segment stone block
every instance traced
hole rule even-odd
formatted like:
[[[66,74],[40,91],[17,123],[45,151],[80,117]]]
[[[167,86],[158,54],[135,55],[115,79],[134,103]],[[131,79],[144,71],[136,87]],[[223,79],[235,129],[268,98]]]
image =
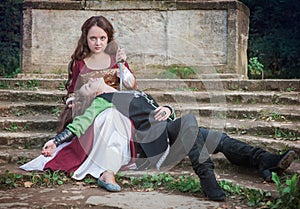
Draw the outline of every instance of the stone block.
[[[101,1],[75,1],[69,0],[49,1],[43,0],[39,1],[31,0],[24,1],[23,24],[22,67],[22,72],[31,72],[38,71],[44,73],[67,70],[67,65],[78,41],[81,26],[86,19],[94,15],[103,15],[111,21],[116,31],[115,36],[116,41],[125,48],[128,55],[128,61],[133,70],[137,72],[139,78],[145,75],[151,76],[148,71],[155,75],[163,68],[174,64],[194,67],[199,74],[210,74],[225,73],[236,74],[242,78],[247,78],[247,48],[249,17],[249,11],[247,7],[237,0],[225,1],[221,0],[207,1],[152,1],[148,0],[144,1],[133,0],[129,1],[122,0],[116,1],[105,0]]]

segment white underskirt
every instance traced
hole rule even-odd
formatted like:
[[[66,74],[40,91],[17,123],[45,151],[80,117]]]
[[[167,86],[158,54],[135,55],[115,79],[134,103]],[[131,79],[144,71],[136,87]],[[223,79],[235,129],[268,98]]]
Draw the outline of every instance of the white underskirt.
[[[128,164],[131,157],[130,153],[130,149],[131,127],[132,129],[130,120],[114,108],[108,108],[102,112],[95,118],[94,125],[94,141],[92,149],[89,154],[87,158],[75,172],[72,178],[79,180],[81,180],[88,174],[92,175],[93,177],[98,178],[100,174],[106,170],[110,170],[117,173],[122,166]],[[46,163],[53,159],[53,158],[61,149],[70,143],[64,143],[58,147],[53,157],[45,157],[41,155],[29,162],[19,167],[19,168],[29,171],[37,170],[42,172]],[[79,139],[83,141],[83,138]]]

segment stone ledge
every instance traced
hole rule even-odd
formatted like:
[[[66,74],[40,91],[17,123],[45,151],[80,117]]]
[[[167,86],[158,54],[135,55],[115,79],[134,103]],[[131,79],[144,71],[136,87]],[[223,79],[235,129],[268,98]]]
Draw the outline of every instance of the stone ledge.
[[[26,8],[35,9],[48,9],[67,10],[82,10],[84,9],[84,5],[82,1],[76,1],[68,0],[70,1],[64,0],[49,1],[45,0],[24,0],[23,6],[25,10]]]
[[[122,0],[114,1],[110,0],[94,1],[67,0],[57,0],[53,1],[43,0],[25,0],[23,5],[26,9],[28,7],[34,9],[51,9],[64,10],[68,9],[77,10],[103,10],[107,11],[120,10],[156,10],[160,11],[175,10],[189,10],[193,9],[198,10],[200,9],[205,10],[209,10],[213,9],[220,10],[226,10],[231,9],[243,11],[247,16],[251,15],[249,9],[243,3],[236,0],[231,1],[229,0],[222,0],[216,1],[208,0],[204,1],[200,0],[192,1],[187,0],[183,1],[171,0],[166,1],[162,0],[150,0],[136,1]]]

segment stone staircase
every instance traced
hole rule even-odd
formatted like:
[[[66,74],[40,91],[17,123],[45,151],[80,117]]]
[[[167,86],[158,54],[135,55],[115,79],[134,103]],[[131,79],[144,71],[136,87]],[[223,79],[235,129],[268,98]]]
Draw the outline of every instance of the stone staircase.
[[[200,126],[223,131],[235,138],[266,149],[270,151],[280,153],[288,149],[294,149],[298,157],[286,172],[291,174],[296,173],[300,174],[300,80],[251,80],[207,78],[208,79],[171,79],[138,79],[140,89],[152,94],[160,104],[171,104],[176,110],[177,116],[191,112],[196,115]],[[18,163],[28,161],[39,154],[42,146],[48,139],[56,134],[57,117],[62,107],[61,98],[66,94],[63,85],[67,75],[53,75],[21,74],[16,78],[0,78],[0,164],[2,168],[13,167]],[[235,176],[230,172],[237,171],[249,176],[249,170],[231,166],[222,154],[212,155],[218,172],[229,178]]]

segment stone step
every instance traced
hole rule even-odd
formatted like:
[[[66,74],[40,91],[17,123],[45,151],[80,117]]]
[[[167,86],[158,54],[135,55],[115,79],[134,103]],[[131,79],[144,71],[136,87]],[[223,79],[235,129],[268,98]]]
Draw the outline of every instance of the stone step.
[[[216,154],[212,156],[212,158],[215,164],[215,169],[216,177],[218,181],[225,180],[231,182],[235,185],[239,187],[245,187],[245,188],[261,190],[272,195],[272,197],[278,197],[278,191],[275,183],[267,183],[263,182],[260,174],[257,169],[236,166],[228,162],[222,154]],[[146,175],[159,174],[163,172],[168,173],[173,176],[180,176],[184,175],[194,177],[192,178],[197,178],[187,158],[184,159],[184,160],[170,170],[159,171],[155,170],[139,171],[134,171],[130,170],[121,172],[121,176],[132,177],[141,177]],[[27,172],[17,168],[25,161],[20,159],[19,163],[12,163],[0,164],[0,175],[3,176],[4,172],[9,171],[10,173],[19,174],[29,178],[32,176],[32,172]],[[281,176],[289,177],[293,174],[299,174],[300,168],[300,164],[294,161],[291,165]],[[65,186],[60,190],[64,190]],[[12,192],[11,196],[14,197]],[[227,197],[230,198],[235,198],[233,197]]]
[[[225,180],[231,182],[235,185],[240,186],[251,189],[263,190],[266,193],[270,193],[274,197],[279,197],[278,190],[275,183],[269,183],[263,182],[262,175],[256,168],[249,168],[235,165],[229,162],[222,153],[220,153],[211,155],[211,158],[216,166],[214,170],[218,181]],[[187,157],[174,167],[162,171],[158,171],[154,169],[151,169],[146,171],[130,171],[130,170],[122,172],[124,176],[137,176],[139,177],[148,174],[152,175],[154,174],[158,174],[162,172],[166,172],[172,175],[188,175],[197,178],[193,170],[188,158]],[[299,176],[300,172],[300,164],[298,161],[294,161],[282,174],[278,173],[278,175],[287,177],[291,178],[291,175],[296,174]]]
[[[251,187],[262,189],[265,189],[265,191],[275,192],[277,191],[275,185],[268,185],[262,184],[262,179],[260,174],[257,169],[241,167],[232,164],[227,160],[223,154],[219,153],[211,156],[216,168],[215,170],[218,180],[227,180],[231,181],[236,184],[248,187],[249,182],[251,182]],[[40,154],[41,148],[31,149],[24,149],[11,146],[5,146],[1,145],[0,148],[0,175],[7,170],[14,173],[18,173],[24,175],[30,175],[32,172],[25,172],[17,167],[21,166],[20,165],[36,157]],[[170,170],[162,170],[165,172],[176,175],[176,171],[180,169],[179,175],[194,175],[190,165],[189,159],[185,158],[182,162]],[[296,174],[300,175],[300,160],[295,160],[291,165],[284,173],[289,175]],[[139,175],[139,171],[125,171],[125,175],[134,176]],[[268,150],[272,152],[277,152],[279,151],[273,148],[274,144],[268,143],[273,145],[271,146],[267,144],[265,145],[268,146]],[[256,139],[259,145],[262,140],[255,137],[254,138],[250,138],[247,140],[252,141]],[[186,167],[184,174],[182,171],[182,167]],[[150,174],[153,172],[149,170],[146,172]],[[232,135],[232,137],[239,138],[233,135]],[[153,173],[157,173],[156,169]],[[264,140],[269,141],[268,138]],[[298,145],[298,151],[299,149],[299,143]],[[294,148],[293,146],[288,148]]]
[[[223,73],[225,74],[209,73],[202,73],[199,77],[199,78],[204,79],[242,79],[241,75],[236,74],[232,74],[228,73],[227,74]],[[141,76],[141,78],[145,78],[143,77]],[[138,75],[137,78],[139,78]]]
[[[271,92],[244,92],[234,91],[230,92],[224,91],[226,92],[219,91],[207,92],[203,92],[177,91],[173,92],[167,91],[163,92],[159,91],[146,91],[151,95],[152,95],[154,99],[161,103],[188,103],[191,105],[197,105],[202,103],[221,104],[226,105],[226,103],[239,104],[274,104],[295,105],[299,105],[300,101],[299,92],[287,92],[283,93]]]
[[[21,90],[35,90],[39,89],[58,90],[65,90],[65,85],[66,79],[56,78],[20,78],[22,79],[16,78],[0,78],[0,88],[2,89]]]
[[[197,91],[205,91],[209,92],[216,91],[252,91],[265,91],[288,92],[300,92],[300,79],[272,80],[251,80],[229,79],[138,79],[139,89],[147,91],[150,90],[172,90],[174,91],[184,89],[189,89]]]
[[[59,73],[57,74],[51,73],[44,73],[40,74],[36,73],[20,73],[16,75],[16,78],[19,79],[62,79],[66,80],[68,77],[67,72],[63,73]]]
[[[198,121],[199,126],[204,127],[210,129],[215,129],[221,131],[232,134],[248,135],[257,136],[262,136],[270,138],[281,138],[287,140],[296,141],[300,141],[300,122],[289,122],[267,121],[258,120],[240,119],[233,119],[229,118],[223,119],[211,117],[210,118],[206,117],[196,117]]]
[[[27,149],[31,150],[32,149],[41,148],[44,144],[47,141],[51,138],[57,134],[54,132],[36,132],[14,133],[10,133],[9,135],[5,135],[2,131],[0,134],[0,140],[1,144],[0,145],[9,147],[9,149]],[[266,138],[258,136],[241,135],[233,134],[229,134],[229,136],[245,142],[251,145],[260,147],[265,149],[271,152],[277,153],[284,150],[289,149],[293,149],[297,154],[297,158],[300,158],[300,143],[296,141],[281,140],[279,139]]]
[[[256,180],[251,182],[253,185],[250,186],[261,189],[266,188],[261,184],[263,183],[262,174],[255,168],[250,168],[233,164],[221,153],[213,154],[212,153],[211,158],[215,165],[216,178],[220,180],[225,179],[223,180],[228,180],[232,181],[237,184],[246,186],[248,189],[249,185],[243,185],[245,182],[249,182],[249,179]],[[192,169],[192,166],[187,156],[181,162],[174,167],[167,169],[161,171],[164,172],[166,171],[172,174],[176,174],[179,170],[181,172],[180,175],[189,175],[193,176],[195,175]],[[300,174],[300,163],[297,159],[291,163],[291,164],[284,172],[284,174],[292,175],[295,174]],[[132,171],[128,170],[130,171],[125,171],[125,174],[131,176],[139,175],[139,171]],[[154,169],[150,169],[148,172],[151,174],[160,173]],[[273,191],[277,191],[277,187],[273,187]],[[268,183],[267,187],[272,187],[272,185]],[[143,171],[140,172],[143,173]]]
[[[291,92],[300,91],[300,79],[282,79],[252,80],[230,79],[221,79],[215,78],[217,79],[137,79],[139,85],[139,89],[144,90],[168,90],[187,89],[191,89],[199,91],[220,91],[229,90],[234,91],[238,90],[243,91],[264,91]],[[33,77],[9,78],[0,78],[0,89],[47,89],[64,90],[64,85],[66,81],[66,76],[62,75],[58,75],[56,76],[52,75],[48,76],[43,74],[39,74],[37,75],[33,75]]]
[[[39,131],[43,130],[48,131],[55,131],[57,128],[58,123],[58,119],[56,116],[50,115],[46,115],[42,114],[40,115],[33,116],[5,117],[0,117],[0,130],[4,131],[8,135],[12,132],[19,132],[34,131],[39,130]]]
[[[222,153],[210,155],[215,165],[216,177],[220,180],[224,179],[225,180],[231,179],[231,181],[234,179],[239,182],[239,185],[244,185],[241,183],[246,181],[244,180],[254,177],[257,182],[253,182],[251,183],[262,184],[262,177],[258,170],[254,168],[250,168],[238,166],[230,163]],[[0,146],[0,176],[7,170],[16,174],[29,175],[32,173],[30,172],[26,172],[18,168],[21,165],[40,155],[41,149],[8,149],[8,147]],[[167,172],[172,174],[176,174],[178,170],[182,171],[178,175],[194,175],[191,165],[187,157],[178,164],[170,169],[169,168],[161,171],[153,170],[148,170],[147,173],[150,174],[162,172]],[[295,160],[290,166],[284,173],[292,175],[293,174],[300,174],[300,161]],[[145,172],[139,171],[123,171],[126,175],[133,176],[139,175],[141,172],[145,175]],[[256,188],[262,188],[261,185]],[[182,172],[184,166],[184,172]],[[273,190],[276,191],[276,188]]]
[[[40,155],[41,149],[41,148],[30,149],[18,148],[14,148],[10,146],[2,145],[0,147],[0,165],[4,165],[10,163],[12,163],[15,164],[20,162],[18,161],[27,162],[31,160]],[[1,169],[2,173],[3,172],[6,171]]]
[[[34,91],[30,90],[0,90],[0,101],[13,102],[33,102],[54,103],[58,103],[58,104],[62,102],[62,97],[66,95],[66,91],[53,90],[51,91],[47,90],[48,91],[42,90],[38,90]]]
[[[224,132],[232,136],[241,140],[257,146],[262,146],[267,149],[272,148],[273,151],[283,150],[287,147],[293,148],[300,155],[300,133],[299,131],[300,123],[286,122],[288,123],[278,122],[254,121],[250,120],[218,119],[214,118],[202,117],[198,119],[199,126]],[[28,148],[41,147],[47,140],[55,135],[56,129],[58,122],[55,118],[50,119],[46,118],[47,119],[40,118],[30,119],[27,117],[17,117],[13,118],[0,118],[0,124],[6,128],[1,128],[0,135],[0,145],[5,145],[23,148]]]
[[[274,105],[260,104],[259,106],[256,104],[212,104],[211,105],[205,104],[201,104],[197,103],[196,105],[183,103],[161,103],[161,105],[170,105],[174,108],[177,115],[182,115],[188,113],[188,112],[196,115],[208,117],[212,116],[224,118],[249,119],[263,119],[267,121],[300,121],[300,112],[295,111],[298,107],[298,105]],[[12,102],[0,101],[0,117],[32,115],[51,114],[58,117],[64,105],[62,103],[58,103],[30,102],[26,102],[22,101],[16,102]]]
[[[300,106],[296,105],[278,105],[258,104],[260,105],[254,104],[236,104],[238,105],[232,104],[210,104],[212,105],[204,104],[200,104],[192,105],[194,104],[168,103],[163,103],[160,105],[171,105],[175,109],[176,115],[180,116],[189,113],[191,113],[200,117],[212,117],[225,118],[246,119],[272,121],[300,121],[300,112],[294,111]]]
[[[199,125],[205,127],[215,129],[223,129],[227,132],[247,133],[248,134],[272,135],[273,136],[276,132],[276,130],[286,133],[293,133],[295,137],[299,137],[300,129],[300,122],[284,121],[268,121],[253,119],[255,120],[246,119],[219,118],[214,116],[209,117],[205,117],[196,115]],[[29,130],[44,130],[51,131],[56,129],[58,122],[58,117],[51,115],[42,115],[30,116],[0,117],[0,129],[8,132],[15,132],[19,131],[21,132]]]
[[[41,102],[26,102],[22,101],[16,102],[12,102],[0,101],[0,116],[2,117],[17,116],[31,115],[50,114],[57,116],[59,115],[64,106],[62,103],[53,103],[47,102],[49,103]]]
[[[18,149],[33,149],[38,148],[40,149],[44,144],[48,140],[56,135],[56,133],[52,131],[25,131],[21,132],[0,132],[0,145],[8,146],[9,148]]]
[[[258,136],[244,135],[229,134],[231,133],[227,134],[231,137],[247,143],[248,144],[256,147],[260,147],[270,152],[275,153],[282,153],[288,149],[291,149],[295,151],[297,160],[298,159],[300,159],[300,141],[295,141],[283,140],[279,138],[275,139],[271,138],[267,138]]]
[[[67,79],[68,75],[63,73],[61,74],[39,74],[19,73],[21,74],[17,74],[16,78],[21,79],[38,79],[36,78],[43,79]],[[201,78],[204,79],[240,79],[240,75],[236,74],[210,74],[206,73],[208,74],[201,74]],[[138,79],[142,79],[143,76],[136,75],[136,76]],[[151,69],[150,70],[151,72]]]
[[[183,91],[177,91],[173,92],[167,91],[146,91],[150,94],[160,103],[189,103],[195,105],[203,103],[224,104],[228,103],[239,104],[273,104],[296,105],[300,105],[300,98],[298,92],[285,92],[281,93],[273,92],[229,92],[215,91],[211,92]],[[50,91],[40,90],[33,91],[29,90],[0,90],[0,101],[21,102],[31,101],[44,102],[50,102],[61,103],[62,99],[65,95],[65,91],[54,90]]]
[[[225,156],[222,153],[212,154],[212,159],[215,164],[217,171],[217,173],[221,174],[221,173],[225,174],[223,172],[227,173],[227,175],[234,171],[236,171],[240,172],[240,174],[248,175],[252,175],[256,176],[258,180],[261,180],[261,175],[258,170],[251,168],[247,168],[239,166],[234,165],[227,160]],[[290,174],[300,174],[300,162],[297,160],[295,160],[285,172],[285,173]]]

